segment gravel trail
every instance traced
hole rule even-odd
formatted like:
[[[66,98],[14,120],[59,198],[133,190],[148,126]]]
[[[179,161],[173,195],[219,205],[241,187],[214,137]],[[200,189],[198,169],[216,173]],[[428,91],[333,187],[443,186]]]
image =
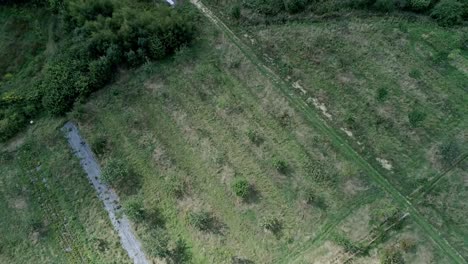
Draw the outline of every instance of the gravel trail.
[[[130,225],[128,218],[120,211],[119,198],[116,193],[101,181],[101,169],[90,148],[86,142],[82,139],[76,126],[71,122],[67,122],[63,128],[63,130],[70,145],[73,150],[75,155],[80,159],[80,163],[86,173],[88,178],[95,189],[99,198],[104,204],[105,209],[108,213],[115,230],[118,232],[121,242],[122,247],[126,250],[129,256],[135,264],[148,264],[150,263],[143,252],[141,244],[134,233]],[[121,217],[116,219],[116,214],[120,213]]]

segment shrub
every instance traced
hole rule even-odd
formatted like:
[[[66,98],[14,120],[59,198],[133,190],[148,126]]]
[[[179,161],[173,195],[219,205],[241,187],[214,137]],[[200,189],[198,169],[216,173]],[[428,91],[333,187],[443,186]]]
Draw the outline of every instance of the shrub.
[[[373,6],[376,10],[384,12],[389,12],[394,10],[395,8],[395,4],[394,0],[377,0],[374,4]]]
[[[135,222],[140,222],[144,220],[145,218],[145,210],[143,206],[142,200],[135,197],[133,197],[124,203],[124,212],[128,217],[131,220]]]
[[[188,220],[190,224],[191,225],[196,228],[202,231],[206,231],[210,229],[212,227],[213,219],[210,213],[208,212],[203,211],[199,212],[191,212],[188,216]]]
[[[241,15],[241,9],[239,5],[235,4],[231,7],[230,12],[231,17],[237,20],[240,19]]]
[[[268,216],[262,219],[261,226],[262,227],[266,230],[272,232],[273,234],[277,234],[281,232],[282,230],[282,225],[279,219],[273,216]]]
[[[102,136],[97,136],[99,137],[94,138],[91,144],[92,150],[95,154],[99,156],[104,154],[106,150],[107,146],[107,142],[108,143],[106,138]]]
[[[465,6],[457,0],[440,0],[435,6],[432,10],[431,16],[437,20],[439,24],[445,26],[449,26],[461,23],[463,18],[464,12],[463,7]]]
[[[284,160],[276,159],[274,160],[273,161],[273,165],[276,170],[280,173],[284,174],[286,173],[288,169],[288,165],[287,164]]]
[[[316,194],[312,189],[307,189],[304,194],[304,198],[307,204],[316,206],[321,209],[324,210],[328,207],[327,206],[324,199]]]
[[[148,230],[147,235],[143,237],[144,240],[145,250],[150,256],[155,257],[159,257],[164,258],[170,255],[170,251],[168,250],[169,238],[167,233],[164,229],[160,228],[154,228],[156,229],[152,229]]]
[[[237,196],[246,199],[250,192],[250,185],[248,181],[244,179],[238,179],[233,183],[232,188],[234,192]]]
[[[97,90],[102,87],[111,79],[112,75],[112,63],[106,57],[102,57],[93,61],[89,65],[89,91],[82,91],[82,96],[87,96],[89,92],[94,91],[92,90]]]
[[[284,0],[284,4],[286,11],[292,14],[297,13],[303,11],[307,4],[308,0]]]
[[[424,112],[417,110],[413,110],[408,114],[408,118],[410,123],[412,126],[416,126],[426,118],[426,114]]]
[[[62,61],[58,60],[47,65],[46,66],[40,86],[41,93],[43,94],[42,103],[44,108],[49,112],[55,115],[59,115],[64,113],[69,110],[78,94],[74,86],[76,80],[76,76],[73,72],[74,66],[71,61]]]
[[[417,69],[411,69],[409,73],[409,76],[412,78],[416,79],[420,79],[422,77],[422,73]]]
[[[400,242],[399,244],[401,249],[405,252],[408,252],[414,250],[416,247],[416,241],[414,239],[410,238],[403,238]]]
[[[378,101],[382,102],[386,99],[388,94],[388,90],[385,88],[379,88],[377,92],[377,96],[376,96]]]
[[[429,6],[431,4],[431,0],[410,0],[409,5],[412,10],[419,11],[426,10]]]
[[[404,264],[405,262],[402,255],[401,251],[400,251],[393,247],[385,249],[384,249],[380,257],[380,263],[383,264]]]
[[[264,140],[263,139],[256,131],[250,130],[247,133],[247,135],[250,141],[256,145],[258,146],[258,145],[262,144]]]
[[[148,43],[148,55],[150,58],[155,60],[163,58],[166,54],[166,51],[163,43],[159,37],[155,35],[154,35],[150,37]]]
[[[177,239],[174,246],[170,251],[170,263],[178,264],[181,263],[189,263],[191,259],[192,255],[191,254],[190,249],[187,244],[184,240],[179,238],[180,239]]]
[[[127,180],[130,175],[130,170],[125,161],[124,161],[120,159],[117,159],[113,158],[115,159],[110,159],[106,166],[103,170],[102,173],[102,179],[104,182],[109,184],[115,187],[120,185],[126,180]]]

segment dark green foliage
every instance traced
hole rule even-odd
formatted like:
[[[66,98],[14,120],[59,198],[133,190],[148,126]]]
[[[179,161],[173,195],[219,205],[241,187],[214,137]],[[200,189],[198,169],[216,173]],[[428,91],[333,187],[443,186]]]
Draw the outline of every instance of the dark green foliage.
[[[130,176],[131,172],[128,166],[124,160],[114,158],[109,160],[107,164],[104,168],[102,172],[102,177],[103,181],[115,187],[120,185],[126,181]]]
[[[238,19],[240,19],[241,15],[241,9],[239,5],[237,4],[235,4],[231,7],[230,12],[231,17],[237,20]]]
[[[286,173],[288,169],[288,165],[287,165],[286,161],[280,159],[277,159],[273,160],[273,165],[277,171],[283,174],[285,174]]]
[[[61,115],[69,111],[77,100],[82,100],[95,91],[103,87],[112,79],[117,67],[136,67],[149,60],[159,60],[173,53],[181,47],[189,44],[195,35],[194,16],[183,8],[171,8],[164,5],[153,5],[149,8],[126,7],[127,3],[115,4],[110,0],[84,1],[73,1],[49,0],[50,8],[61,15],[69,32],[63,32],[64,39],[58,52],[47,62],[42,70],[38,69],[38,75],[28,92],[28,98],[21,97],[21,102],[8,100],[8,105],[3,103],[3,94],[0,103],[0,140],[4,141],[12,136],[25,126],[26,120],[45,110],[54,115]]]
[[[92,149],[93,153],[94,153],[99,156],[103,155],[106,152],[108,144],[106,137],[101,136],[97,136],[99,137],[94,138],[91,144]]]
[[[248,181],[244,179],[236,179],[233,184],[232,187],[232,188],[234,192],[237,196],[245,199],[246,198],[247,198],[250,192],[250,185]]]
[[[396,8],[394,0],[376,0],[373,6],[376,10],[384,12],[388,12],[392,11]]]
[[[449,26],[458,24],[463,21],[463,15],[467,12],[463,9],[468,7],[457,0],[440,0],[435,6],[431,12],[431,16],[437,20],[439,24],[445,26]]]
[[[297,13],[303,11],[308,3],[308,0],[284,0],[284,4],[286,11],[292,14]]]
[[[431,2],[431,0],[410,0],[409,3],[409,7],[413,10],[417,11],[421,11],[425,10],[430,6]]]
[[[387,99],[388,94],[388,90],[385,88],[379,88],[377,92],[377,97],[376,95],[377,100],[381,102],[385,101],[386,97]]]
[[[418,126],[420,122],[424,121],[425,117],[426,119],[426,115],[424,112],[417,110],[413,110],[408,114],[408,118],[410,123],[413,127]]]
[[[78,74],[76,74],[76,70],[77,62],[72,60],[58,60],[48,64],[45,69],[43,76],[42,81],[39,85],[39,90],[43,95],[42,102],[43,108],[55,115],[60,115],[67,111],[72,105],[79,93],[79,91],[74,87],[78,80]]]
[[[128,218],[133,221],[138,223],[144,220],[146,215],[145,209],[144,209],[142,200],[137,197],[133,197],[124,203],[124,211]]]
[[[190,224],[191,225],[199,230],[204,231],[208,231],[212,226],[213,222],[213,218],[209,212],[203,211],[199,211],[201,212],[190,212],[188,216],[188,220]]]

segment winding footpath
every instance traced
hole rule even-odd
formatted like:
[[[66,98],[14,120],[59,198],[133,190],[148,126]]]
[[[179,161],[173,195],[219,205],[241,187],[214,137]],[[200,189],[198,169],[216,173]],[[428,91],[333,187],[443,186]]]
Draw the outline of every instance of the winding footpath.
[[[207,7],[199,0],[189,0],[196,7],[220,30],[228,37],[231,41],[244,55],[249,61],[255,65],[260,73],[271,80],[272,84],[287,98],[291,105],[298,109],[313,126],[323,133],[329,136],[331,142],[338,150],[355,163],[369,175],[372,180],[394,199],[411,217],[414,221],[438,246],[448,256],[452,259],[453,263],[468,263],[463,257],[442,235],[434,226],[430,224],[427,220],[415,207],[409,199],[405,196],[394,186],[376,169],[358,153],[336,129],[330,126],[323,120],[319,114],[315,111],[305,102],[301,96],[292,92],[291,85],[280,77],[271,69],[261,61],[250,46],[246,44],[219,18]]]
[[[95,189],[99,199],[104,203],[105,209],[108,213],[111,221],[120,238],[121,244],[135,264],[148,264],[150,263],[143,252],[141,244],[134,233],[127,217],[120,211],[119,198],[116,193],[101,181],[101,171],[100,167],[87,143],[82,138],[79,133],[78,129],[75,124],[68,121],[62,129],[66,136],[69,144],[73,150],[74,154],[80,159],[80,164],[86,173],[89,180]],[[117,218],[117,214],[121,214],[121,217]]]

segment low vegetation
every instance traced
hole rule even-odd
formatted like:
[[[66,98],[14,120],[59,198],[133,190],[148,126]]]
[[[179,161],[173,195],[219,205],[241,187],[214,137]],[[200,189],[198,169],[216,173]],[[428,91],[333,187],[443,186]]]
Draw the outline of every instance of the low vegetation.
[[[11,72],[5,72],[6,80],[0,99],[0,140],[6,140],[16,133],[32,118],[44,111],[54,115],[61,115],[70,110],[74,103],[85,98],[108,83],[119,69],[138,66],[147,61],[163,59],[192,40],[195,32],[192,15],[183,8],[171,8],[163,4],[116,2],[109,0],[98,1],[72,1],[60,2],[50,1],[48,7],[57,13],[50,20],[48,42],[46,48],[44,36],[33,52],[36,56],[28,59],[35,64],[36,70],[25,73],[31,79],[27,84],[29,89],[21,89],[20,77]],[[1,7],[12,12],[19,12],[24,8],[33,8],[34,3],[22,3],[25,7],[11,7]],[[18,26],[30,27],[35,20],[21,22]],[[46,3],[43,7],[36,3],[40,8],[47,10]],[[3,32],[7,34],[15,34],[12,32]],[[41,47],[45,54],[41,54]],[[59,46],[53,50],[53,46]],[[11,28],[12,31],[18,28]]]
[[[458,0],[425,1],[361,0],[357,1],[267,0],[202,0],[240,39],[228,37],[188,4],[170,8],[161,1],[67,1],[0,2],[0,47],[12,51],[15,42],[22,48],[13,55],[0,50],[9,60],[0,62],[0,137],[6,143],[0,143],[0,188],[1,223],[0,262],[13,263],[46,262],[93,262],[100,263],[129,261],[117,242],[106,215],[59,130],[66,117],[76,122],[101,163],[103,180],[119,194],[122,206],[150,261],[169,263],[321,263],[331,262],[450,263],[468,257],[464,242],[467,192],[464,188],[466,177],[466,97],[464,93],[466,54],[465,3]],[[266,65],[286,83],[280,86],[261,64]],[[298,105],[288,97],[304,101]]]

